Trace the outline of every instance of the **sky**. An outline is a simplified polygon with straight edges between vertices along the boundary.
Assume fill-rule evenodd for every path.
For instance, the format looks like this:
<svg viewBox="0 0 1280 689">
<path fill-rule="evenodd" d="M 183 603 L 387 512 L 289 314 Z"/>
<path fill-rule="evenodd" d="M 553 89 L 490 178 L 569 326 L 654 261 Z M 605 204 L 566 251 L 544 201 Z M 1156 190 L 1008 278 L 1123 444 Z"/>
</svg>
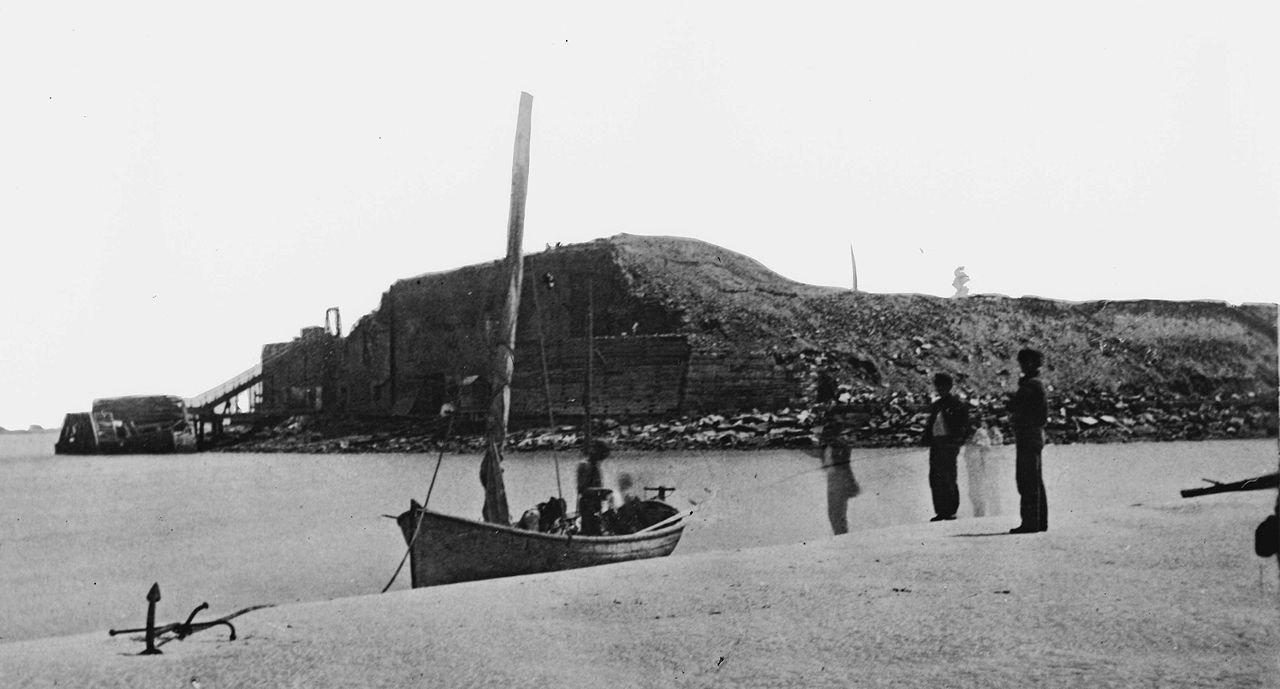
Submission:
<svg viewBox="0 0 1280 689">
<path fill-rule="evenodd" d="M 1276 15 L 1268 3 L 1074 2 L 675 3 L 523 2 L 501 3 L 141 3 L 7 3 L 0 5 L 0 280 L 5 332 L 0 342 L 0 427 L 59 426 L 64 412 L 87 410 L 94 397 L 157 393 L 193 396 L 254 365 L 264 343 L 288 341 L 338 307 L 346 330 L 398 279 L 501 258 L 505 249 L 516 111 L 521 90 L 534 95 L 525 251 L 623 233 L 695 237 L 750 256 L 786 277 L 813 284 L 849 286 L 852 246 L 862 291 L 952 295 L 953 270 L 964 265 L 972 292 L 1066 299 L 1211 299 L 1235 303 L 1280 301 L 1275 269 L 1280 218 L 1280 43 L 1273 38 Z"/>
</svg>

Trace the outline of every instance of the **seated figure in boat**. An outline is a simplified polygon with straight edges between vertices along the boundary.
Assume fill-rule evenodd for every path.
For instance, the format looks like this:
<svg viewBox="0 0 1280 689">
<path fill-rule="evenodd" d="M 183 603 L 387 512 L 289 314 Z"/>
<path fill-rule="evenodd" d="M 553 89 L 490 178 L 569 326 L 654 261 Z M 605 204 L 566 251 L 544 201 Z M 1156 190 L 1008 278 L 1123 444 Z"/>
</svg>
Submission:
<svg viewBox="0 0 1280 689">
<path fill-rule="evenodd" d="M 547 533 L 564 533 L 568 527 L 565 499 L 552 496 L 546 501 L 526 510 L 514 526 L 522 529 Z"/>
<path fill-rule="evenodd" d="M 586 459 L 579 463 L 576 472 L 579 521 L 579 532 L 584 535 L 601 535 L 604 531 L 604 515 L 612 509 L 613 491 L 605 487 L 604 474 L 601 464 L 610 454 L 609 446 L 603 441 L 595 440 L 588 446 Z"/>
<path fill-rule="evenodd" d="M 603 531 L 608 534 L 619 535 L 635 533 L 647 525 L 644 521 L 647 515 L 646 510 L 640 495 L 635 494 L 632 490 L 635 484 L 633 477 L 628 473 L 623 472 L 617 476 L 618 493 L 621 497 L 621 504 L 614 509 L 609 509 L 602 514 Z"/>
</svg>

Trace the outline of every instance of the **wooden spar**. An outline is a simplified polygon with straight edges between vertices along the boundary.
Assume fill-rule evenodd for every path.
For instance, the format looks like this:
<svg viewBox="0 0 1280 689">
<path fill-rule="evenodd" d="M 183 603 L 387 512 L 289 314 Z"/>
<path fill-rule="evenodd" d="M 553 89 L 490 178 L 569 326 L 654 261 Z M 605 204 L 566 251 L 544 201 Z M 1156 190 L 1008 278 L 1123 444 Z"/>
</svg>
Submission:
<svg viewBox="0 0 1280 689">
<path fill-rule="evenodd" d="M 536 278 L 531 291 L 533 300 L 539 344 L 540 359 L 549 430 L 554 432 L 555 422 L 549 378 L 549 373 L 546 352 L 545 339 L 540 303 L 538 298 L 539 282 Z M 557 496 L 563 499 L 561 475 L 558 458 L 553 455 L 557 486 Z"/>
<path fill-rule="evenodd" d="M 531 125 L 532 95 L 521 92 L 513 161 L 512 186 L 509 214 L 507 252 L 505 264 L 507 271 L 506 298 L 500 320 L 499 331 L 491 368 L 491 397 L 488 415 L 486 452 L 481 468 L 480 477 L 485 489 L 483 515 L 485 522 L 510 525 L 509 510 L 503 481 L 502 454 L 505 443 L 510 401 L 510 385 L 513 372 L 516 329 L 523 272 L 523 229 L 528 180 Z"/>
<path fill-rule="evenodd" d="M 584 425 L 585 431 L 582 452 L 586 454 L 590 453 L 590 446 L 593 440 L 593 430 L 591 401 L 593 385 L 593 374 L 594 344 L 593 340 L 594 324 L 593 281 L 589 275 L 587 287 L 587 312 L 586 355 L 584 394 Z"/>
<path fill-rule="evenodd" d="M 1226 492 L 1239 492 L 1257 490 L 1272 489 L 1280 485 L 1280 472 L 1229 483 L 1224 483 L 1203 479 L 1212 485 L 1206 487 L 1187 489 L 1180 491 L 1182 497 L 1186 498 Z"/>
<path fill-rule="evenodd" d="M 396 356 L 397 352 L 396 344 L 397 334 L 395 304 L 395 291 L 390 289 L 385 294 L 385 307 L 387 314 L 389 331 L 388 342 L 388 379 L 390 398 L 393 408 L 398 400 Z"/>
<path fill-rule="evenodd" d="M 533 298 L 536 326 L 537 326 L 544 393 L 549 428 L 553 430 L 555 426 L 555 422 L 549 378 L 549 369 L 546 355 L 545 338 L 541 314 L 540 302 L 538 296 L 538 288 L 536 280 L 531 292 Z"/>
</svg>

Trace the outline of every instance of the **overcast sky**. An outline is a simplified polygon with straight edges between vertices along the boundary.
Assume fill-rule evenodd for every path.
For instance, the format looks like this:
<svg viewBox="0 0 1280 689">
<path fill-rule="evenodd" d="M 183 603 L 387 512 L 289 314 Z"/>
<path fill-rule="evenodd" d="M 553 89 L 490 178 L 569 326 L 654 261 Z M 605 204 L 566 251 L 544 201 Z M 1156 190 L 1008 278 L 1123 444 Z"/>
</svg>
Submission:
<svg viewBox="0 0 1280 689">
<path fill-rule="evenodd" d="M 1275 302 L 1280 199 L 1280 44 L 1270 3 L 1049 3 L 898 2 L 757 6 L 744 3 L 598 3 L 347 3 L 139 3 L 0 4 L 0 289 L 6 330 L 0 345 L 0 427 L 57 426 L 67 411 L 86 410 L 94 397 L 149 393 L 194 395 L 253 365 L 265 342 L 288 341 L 337 306 L 348 328 L 399 278 L 499 258 L 504 250 L 516 110 L 520 90 L 535 96 L 525 250 L 625 233 L 693 236 L 748 255 L 792 280 L 847 287 L 852 244 L 862 290 L 950 295 L 954 268 L 965 265 L 972 291 L 1076 300 L 1145 298 Z"/>
</svg>

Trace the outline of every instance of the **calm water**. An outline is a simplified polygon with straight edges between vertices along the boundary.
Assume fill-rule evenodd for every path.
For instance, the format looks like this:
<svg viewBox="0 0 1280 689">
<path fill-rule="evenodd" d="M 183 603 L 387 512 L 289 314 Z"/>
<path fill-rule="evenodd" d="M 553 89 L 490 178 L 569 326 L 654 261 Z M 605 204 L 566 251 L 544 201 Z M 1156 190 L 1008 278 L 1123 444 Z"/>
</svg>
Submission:
<svg viewBox="0 0 1280 689">
<path fill-rule="evenodd" d="M 394 522 L 381 516 L 403 512 L 412 497 L 423 501 L 437 460 L 434 454 L 311 455 L 214 453 L 183 456 L 62 457 L 51 454 L 56 434 L 0 434 L 0 642 L 142 625 L 146 613 L 145 593 L 154 581 L 161 585 L 160 621 L 175 621 L 206 600 L 215 616 L 257 604 L 276 604 L 378 593 L 390 578 L 405 549 Z M 700 506 L 673 558 L 708 551 L 828 539 L 824 477 L 816 459 L 796 450 L 746 453 L 619 453 L 605 462 L 610 474 L 631 473 L 639 485 L 675 485 L 674 504 Z M 1045 473 L 1053 524 L 1065 524 L 1088 511 L 1143 502 L 1178 501 L 1180 489 L 1201 485 L 1200 477 L 1234 480 L 1276 471 L 1276 440 L 1049 447 Z M 849 522 L 854 531 L 923 521 L 932 515 L 927 484 L 927 457 L 924 449 L 855 451 L 853 467 L 865 493 L 849 503 Z M 506 463 L 506 482 L 513 514 L 556 494 L 556 459 L 568 494 L 573 492 L 574 454 L 512 454 Z M 430 502 L 434 509 L 463 516 L 478 517 L 482 501 L 477 456 L 445 455 Z M 996 463 L 1004 513 L 970 521 L 971 530 L 997 532 L 1017 524 L 1011 446 Z M 971 514 L 961 465 L 962 519 Z M 407 566 L 393 588 L 407 588 Z"/>
</svg>

